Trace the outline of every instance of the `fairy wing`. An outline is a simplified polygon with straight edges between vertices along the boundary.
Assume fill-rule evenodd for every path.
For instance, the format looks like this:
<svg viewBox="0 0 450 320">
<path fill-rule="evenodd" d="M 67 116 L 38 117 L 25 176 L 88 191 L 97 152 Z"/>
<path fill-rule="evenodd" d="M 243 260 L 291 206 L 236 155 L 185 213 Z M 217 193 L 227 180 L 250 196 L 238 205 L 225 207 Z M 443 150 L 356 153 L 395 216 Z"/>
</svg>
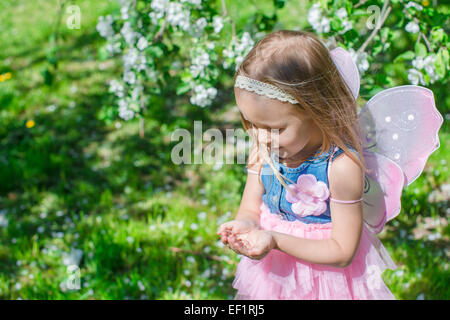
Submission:
<svg viewBox="0 0 450 320">
<path fill-rule="evenodd" d="M 433 92 L 423 87 L 412 85 L 394 87 L 381 91 L 371 98 L 364 106 L 358 115 L 360 132 L 364 145 L 363 155 L 370 173 L 366 174 L 366 183 L 364 197 L 364 217 L 367 224 L 377 233 L 381 232 L 386 222 L 397 216 L 401 208 L 401 199 L 402 189 L 405 188 L 420 176 L 430 155 L 440 146 L 438 132 L 443 122 L 443 118 L 436 108 Z"/>
<path fill-rule="evenodd" d="M 425 87 L 411 85 L 403 85 L 381 91 L 374 96 L 364 105 L 359 114 L 359 122 L 360 134 L 364 144 L 363 155 L 369 172 L 366 176 L 363 207 L 363 215 L 366 225 L 376 233 L 380 233 L 386 222 L 397 216 L 401 209 L 401 198 L 402 190 L 420 176 L 431 153 L 440 147 L 438 133 L 443 122 L 443 118 L 436 108 L 433 92 Z M 359 93 L 360 79 L 358 69 L 349 52 L 342 48 L 338 47 L 330 51 L 331 58 L 356 99 Z"/>
<path fill-rule="evenodd" d="M 353 61 L 349 52 L 344 49 L 340 47 L 336 47 L 336 48 L 330 51 L 330 55 L 334 63 L 345 82 L 351 91 L 356 101 L 359 93 L 360 85 L 360 78 L 357 66 Z"/>
</svg>

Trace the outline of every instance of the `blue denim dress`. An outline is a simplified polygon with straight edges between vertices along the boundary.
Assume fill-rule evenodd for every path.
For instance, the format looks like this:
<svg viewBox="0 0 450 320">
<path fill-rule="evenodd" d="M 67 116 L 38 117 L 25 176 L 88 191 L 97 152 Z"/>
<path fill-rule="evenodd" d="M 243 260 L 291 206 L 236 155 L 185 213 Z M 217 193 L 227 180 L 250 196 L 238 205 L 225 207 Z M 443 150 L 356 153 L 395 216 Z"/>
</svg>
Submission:
<svg viewBox="0 0 450 320">
<path fill-rule="evenodd" d="M 292 203 L 286 200 L 286 192 L 288 192 L 283 185 L 279 182 L 268 163 L 265 163 L 261 170 L 261 179 L 265 190 L 262 199 L 265 205 L 270 209 L 271 213 L 279 215 L 282 219 L 292 221 L 298 220 L 305 223 L 327 223 L 331 222 L 330 204 L 330 199 L 326 199 L 326 211 L 319 215 L 310 215 L 301 217 L 295 214 L 292 210 Z M 313 155 L 297 167 L 293 168 L 288 167 L 278 162 L 275 156 L 272 156 L 273 163 L 280 173 L 291 180 L 296 183 L 299 176 L 303 174 L 311 174 L 315 176 L 318 181 L 323 181 L 329 189 L 328 177 L 327 174 L 330 156 L 333 154 L 331 161 L 344 152 L 342 148 L 331 146 L 329 151 L 318 157 Z M 350 150 L 354 151 L 359 158 L 359 156 L 355 149 L 349 146 Z M 293 182 L 286 181 L 288 185 Z"/>
</svg>

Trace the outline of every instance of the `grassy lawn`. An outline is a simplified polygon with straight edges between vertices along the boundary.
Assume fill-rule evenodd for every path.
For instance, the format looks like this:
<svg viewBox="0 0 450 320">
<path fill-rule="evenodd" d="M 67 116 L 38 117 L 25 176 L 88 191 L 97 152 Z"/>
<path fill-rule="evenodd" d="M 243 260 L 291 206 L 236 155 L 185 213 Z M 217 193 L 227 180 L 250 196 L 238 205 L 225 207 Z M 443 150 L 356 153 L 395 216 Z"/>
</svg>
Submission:
<svg viewBox="0 0 450 320">
<path fill-rule="evenodd" d="M 111 103 L 107 82 L 120 74 L 120 59 L 99 61 L 96 54 L 103 41 L 95 29 L 98 17 L 117 9 L 116 1 L 76 1 L 82 10 L 81 30 L 61 29 L 60 61 L 53 86 L 45 86 L 41 71 L 47 66 L 46 55 L 57 12 L 57 1 L 21 1 L 0 1 L 0 44 L 0 74 L 10 72 L 12 78 L 0 84 L 0 299 L 230 299 L 235 295 L 231 285 L 238 260 L 235 254 L 222 246 L 216 234 L 217 226 L 235 216 L 246 179 L 243 165 L 225 165 L 220 169 L 208 164 L 176 166 L 170 159 L 170 128 L 150 119 L 145 120 L 145 138 L 139 137 L 139 121 L 105 123 L 101 118 L 102 107 Z M 382 276 L 397 299 L 449 299 L 449 269 L 448 185 L 449 133 L 446 125 L 440 132 L 441 147 L 431 157 L 423 174 L 403 193 L 401 214 L 379 236 L 399 267 L 396 271 L 387 270 Z M 77 272 L 80 279 L 80 289 L 69 289 Z M 217 115 L 217 127 L 223 114 L 233 104 L 231 100 Z M 74 271 L 67 267 L 74 264 L 80 267 Z M 236 117 L 234 124 L 238 128 L 241 122 Z"/>
</svg>

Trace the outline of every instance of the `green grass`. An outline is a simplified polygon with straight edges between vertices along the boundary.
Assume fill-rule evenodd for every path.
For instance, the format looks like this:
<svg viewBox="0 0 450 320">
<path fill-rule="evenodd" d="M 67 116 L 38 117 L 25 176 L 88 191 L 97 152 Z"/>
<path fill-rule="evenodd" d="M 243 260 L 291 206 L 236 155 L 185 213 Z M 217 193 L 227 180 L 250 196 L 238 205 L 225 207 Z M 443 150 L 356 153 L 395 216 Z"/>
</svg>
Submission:
<svg viewBox="0 0 450 320">
<path fill-rule="evenodd" d="M 218 171 L 209 165 L 176 166 L 170 162 L 170 128 L 148 118 L 145 123 L 145 139 L 139 136 L 138 121 L 127 122 L 116 128 L 116 123 L 106 124 L 98 118 L 102 108 L 112 102 L 107 92 L 107 80 L 117 77 L 120 72 L 120 59 L 98 62 L 97 53 L 102 41 L 95 29 L 97 17 L 116 9 L 115 1 L 77 1 L 81 8 L 82 22 L 80 31 L 63 28 L 58 71 L 52 87 L 45 86 L 41 71 L 47 66 L 46 53 L 57 10 L 57 1 L 39 1 L 0 2 L 0 19 L 4 32 L 0 32 L 0 73 L 11 72 L 12 78 L 0 84 L 0 299 L 228 299 L 235 296 L 231 284 L 238 259 L 234 253 L 223 248 L 216 234 L 218 225 L 233 216 L 238 208 L 245 180 L 243 165 L 225 165 Z M 402 272 L 387 270 L 383 277 L 397 299 L 415 299 L 421 295 L 426 299 L 449 299 L 448 242 L 448 197 L 432 203 L 428 198 L 432 191 L 441 189 L 449 183 L 447 168 L 449 134 L 446 128 L 440 133 L 441 147 L 431 157 L 423 174 L 404 192 L 401 215 L 390 223 L 380 237 Z M 79 290 L 66 290 L 63 284 L 72 281 L 64 259 L 74 248 L 83 252 L 79 267 L 81 281 Z M 426 217 L 443 220 L 442 224 L 430 227 L 422 225 Z M 31 129 L 25 125 L 30 118 L 36 123 Z M 428 236 L 440 232 L 441 238 L 434 240 Z M 48 15 L 36 14 L 37 8 Z"/>
</svg>

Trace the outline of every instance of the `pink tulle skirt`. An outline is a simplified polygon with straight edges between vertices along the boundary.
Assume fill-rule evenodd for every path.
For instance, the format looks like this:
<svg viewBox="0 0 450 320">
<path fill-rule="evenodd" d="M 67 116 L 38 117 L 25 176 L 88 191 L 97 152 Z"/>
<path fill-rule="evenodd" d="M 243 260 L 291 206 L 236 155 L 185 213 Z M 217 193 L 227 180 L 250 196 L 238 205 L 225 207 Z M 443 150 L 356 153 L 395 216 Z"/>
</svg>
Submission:
<svg viewBox="0 0 450 320">
<path fill-rule="evenodd" d="M 236 271 L 233 287 L 238 290 L 234 299 L 280 300 L 284 299 L 293 300 L 314 299 L 325 300 L 363 300 L 374 299 L 383 300 L 395 298 L 382 279 L 381 274 L 388 268 L 394 271 L 397 267 L 380 241 L 364 224 L 360 242 L 357 252 L 351 264 L 345 268 L 341 268 L 318 264 L 313 264 L 299 259 L 278 250 L 271 250 L 262 260 L 254 260 L 242 255 Z M 303 238 L 312 239 L 325 239 L 331 237 L 332 223 L 320 224 L 308 224 L 298 221 L 281 220 L 278 215 L 272 214 L 263 202 L 261 206 L 260 224 L 263 229 L 284 233 Z"/>
</svg>

